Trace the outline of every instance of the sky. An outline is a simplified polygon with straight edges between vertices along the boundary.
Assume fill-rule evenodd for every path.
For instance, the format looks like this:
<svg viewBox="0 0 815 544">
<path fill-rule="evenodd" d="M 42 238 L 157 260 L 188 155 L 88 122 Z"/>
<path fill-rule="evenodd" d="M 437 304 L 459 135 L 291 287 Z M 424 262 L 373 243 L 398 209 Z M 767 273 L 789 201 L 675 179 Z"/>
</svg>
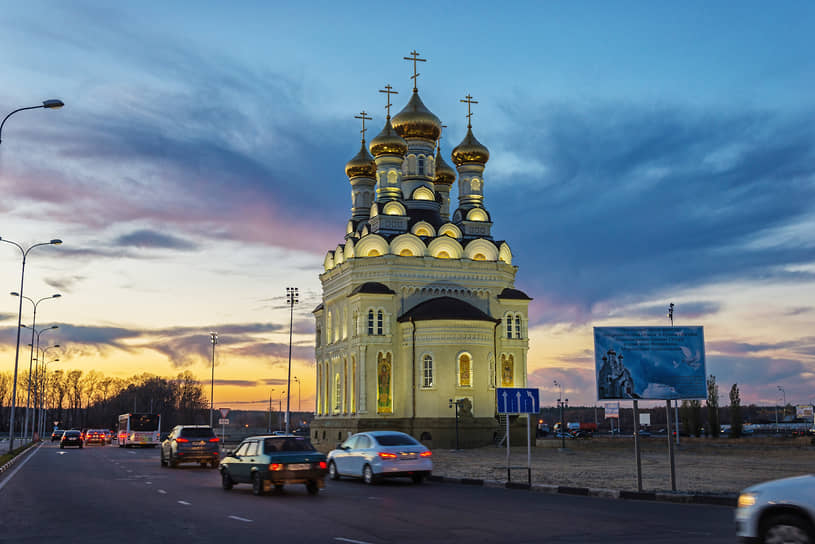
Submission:
<svg viewBox="0 0 815 544">
<path fill-rule="evenodd" d="M 508 240 L 517 266 L 516 287 L 531 295 L 528 386 L 541 388 L 542 405 L 555 404 L 557 379 L 573 405 L 596 403 L 592 327 L 667 324 L 667 306 L 675 303 L 675 324 L 704 326 L 708 374 L 716 375 L 724 405 L 732 383 L 738 383 L 743 403 L 776 404 L 783 392 L 791 405 L 815 400 L 815 156 L 815 6 L 808 2 L 616 2 L 414 2 L 407 4 L 312 2 L 143 2 L 135 3 L 30 1 L 3 6 L 0 38 L 0 115 L 55 97 L 66 102 L 64 109 L 19 111 L 4 124 L 0 150 L 0 237 L 26 246 L 59 237 L 65 244 L 33 248 L 27 258 L 24 294 L 36 300 L 60 293 L 38 305 L 37 327 L 59 326 L 41 337 L 41 345 L 61 343 L 59 368 L 93 370 L 121 378 L 146 371 L 170 377 L 187 369 L 208 383 L 212 360 L 209 331 L 216 330 L 215 405 L 249 409 L 286 391 L 289 321 L 293 321 L 292 408 L 314 409 L 313 309 L 320 301 L 319 277 L 325 252 L 342 242 L 351 205 L 344 165 L 359 149 L 359 111 L 371 113 L 369 139 L 384 123 L 383 85 L 394 85 L 394 114 L 405 105 L 412 87 L 412 64 L 402 59 L 415 49 L 423 56 L 418 84 L 423 101 L 447 126 L 441 148 L 448 154 L 466 132 L 465 94 L 474 96 L 473 133 L 491 152 L 485 175 L 485 196 L 496 239 Z M 0 372 L 13 369 L 18 298 L 0 296 Z M 19 291 L 21 255 L 12 245 L 0 243 L 0 285 Z M 299 287 L 301 301 L 289 315 L 285 287 Z M 24 301 L 23 323 L 31 323 L 31 304 Z"/>
</svg>

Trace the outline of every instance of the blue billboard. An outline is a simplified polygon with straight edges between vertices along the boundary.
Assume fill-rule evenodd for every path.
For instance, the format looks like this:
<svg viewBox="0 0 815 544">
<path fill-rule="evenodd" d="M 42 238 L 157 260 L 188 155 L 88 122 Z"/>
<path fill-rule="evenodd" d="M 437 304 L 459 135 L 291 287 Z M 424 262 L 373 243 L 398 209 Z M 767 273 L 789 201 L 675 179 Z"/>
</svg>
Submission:
<svg viewBox="0 0 815 544">
<path fill-rule="evenodd" d="M 688 327 L 595 327 L 594 332 L 597 396 L 598 400 L 649 400 L 706 399 L 706 375 L 703 326 Z"/>
</svg>

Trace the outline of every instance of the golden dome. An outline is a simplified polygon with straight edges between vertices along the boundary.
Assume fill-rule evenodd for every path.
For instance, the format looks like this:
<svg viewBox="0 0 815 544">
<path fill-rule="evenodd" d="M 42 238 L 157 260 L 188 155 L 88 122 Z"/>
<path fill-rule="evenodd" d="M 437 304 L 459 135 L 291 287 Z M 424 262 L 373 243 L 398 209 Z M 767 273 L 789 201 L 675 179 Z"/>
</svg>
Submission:
<svg viewBox="0 0 815 544">
<path fill-rule="evenodd" d="M 348 178 L 361 177 L 375 177 L 376 171 L 376 166 L 372 156 L 369 154 L 363 139 L 360 151 L 345 165 L 345 171 Z"/>
<path fill-rule="evenodd" d="M 407 144 L 404 139 L 397 134 L 392 125 L 389 117 L 383 129 L 371 142 L 369 147 L 371 152 L 375 157 L 384 154 L 394 154 L 402 156 L 407 152 Z"/>
<path fill-rule="evenodd" d="M 468 131 L 464 139 L 457 147 L 453 149 L 451 157 L 453 161 L 456 165 L 461 165 L 465 163 L 478 163 L 485 164 L 489 159 L 489 152 L 487 148 L 476 139 L 472 132 L 471 127 L 468 127 Z"/>
<path fill-rule="evenodd" d="M 393 127 L 400 136 L 404 138 L 421 138 L 429 140 L 434 140 L 438 139 L 441 133 L 441 120 L 429 110 L 423 103 L 419 96 L 418 92 L 414 91 L 411 98 L 405 108 L 396 115 L 393 119 Z"/>
<path fill-rule="evenodd" d="M 443 159 L 439 148 L 436 153 L 435 164 L 435 177 L 434 184 L 451 185 L 456 181 L 456 173 L 451 166 L 446 163 Z"/>
</svg>

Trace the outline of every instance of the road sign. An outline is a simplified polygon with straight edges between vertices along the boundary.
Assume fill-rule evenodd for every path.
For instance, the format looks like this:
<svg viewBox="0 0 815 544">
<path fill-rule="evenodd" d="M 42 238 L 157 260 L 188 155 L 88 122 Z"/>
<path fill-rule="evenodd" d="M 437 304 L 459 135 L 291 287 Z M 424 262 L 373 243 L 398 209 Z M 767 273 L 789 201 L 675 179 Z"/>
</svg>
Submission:
<svg viewBox="0 0 815 544">
<path fill-rule="evenodd" d="M 647 426 L 651 425 L 651 414 L 649 413 L 640 413 L 639 416 L 639 421 L 640 425 Z"/>
<path fill-rule="evenodd" d="M 226 425 L 230 423 L 229 419 L 227 418 L 221 418 L 218 420 L 218 424 L 222 425 Z"/>
<path fill-rule="evenodd" d="M 616 404 L 606 403 L 604 408 L 605 412 L 605 419 L 615 418 L 619 419 L 619 406 Z"/>
<path fill-rule="evenodd" d="M 221 418 L 226 418 L 228 415 L 230 411 L 230 408 L 219 408 L 220 414 L 221 414 Z"/>
<path fill-rule="evenodd" d="M 539 404 L 539 392 L 537 388 L 496 388 L 497 412 L 501 414 L 538 413 L 540 409 Z"/>
</svg>

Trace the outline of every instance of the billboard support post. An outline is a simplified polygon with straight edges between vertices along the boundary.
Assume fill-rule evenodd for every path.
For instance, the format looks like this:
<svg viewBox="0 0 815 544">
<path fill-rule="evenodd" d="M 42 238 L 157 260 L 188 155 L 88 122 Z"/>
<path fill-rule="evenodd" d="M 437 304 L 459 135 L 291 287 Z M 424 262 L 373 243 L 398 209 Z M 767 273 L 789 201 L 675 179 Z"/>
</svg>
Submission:
<svg viewBox="0 0 815 544">
<path fill-rule="evenodd" d="M 667 433 L 669 456 L 670 465 L 671 485 L 672 492 L 677 492 L 676 484 L 675 461 L 672 435 L 671 413 L 670 415 L 671 401 L 666 399 L 666 409 Z"/>
<path fill-rule="evenodd" d="M 643 492 L 642 481 L 641 456 L 639 440 L 639 418 L 638 401 L 634 399 L 633 404 L 634 426 L 634 445 L 636 462 L 637 482 L 637 486 L 638 492 Z"/>
</svg>

